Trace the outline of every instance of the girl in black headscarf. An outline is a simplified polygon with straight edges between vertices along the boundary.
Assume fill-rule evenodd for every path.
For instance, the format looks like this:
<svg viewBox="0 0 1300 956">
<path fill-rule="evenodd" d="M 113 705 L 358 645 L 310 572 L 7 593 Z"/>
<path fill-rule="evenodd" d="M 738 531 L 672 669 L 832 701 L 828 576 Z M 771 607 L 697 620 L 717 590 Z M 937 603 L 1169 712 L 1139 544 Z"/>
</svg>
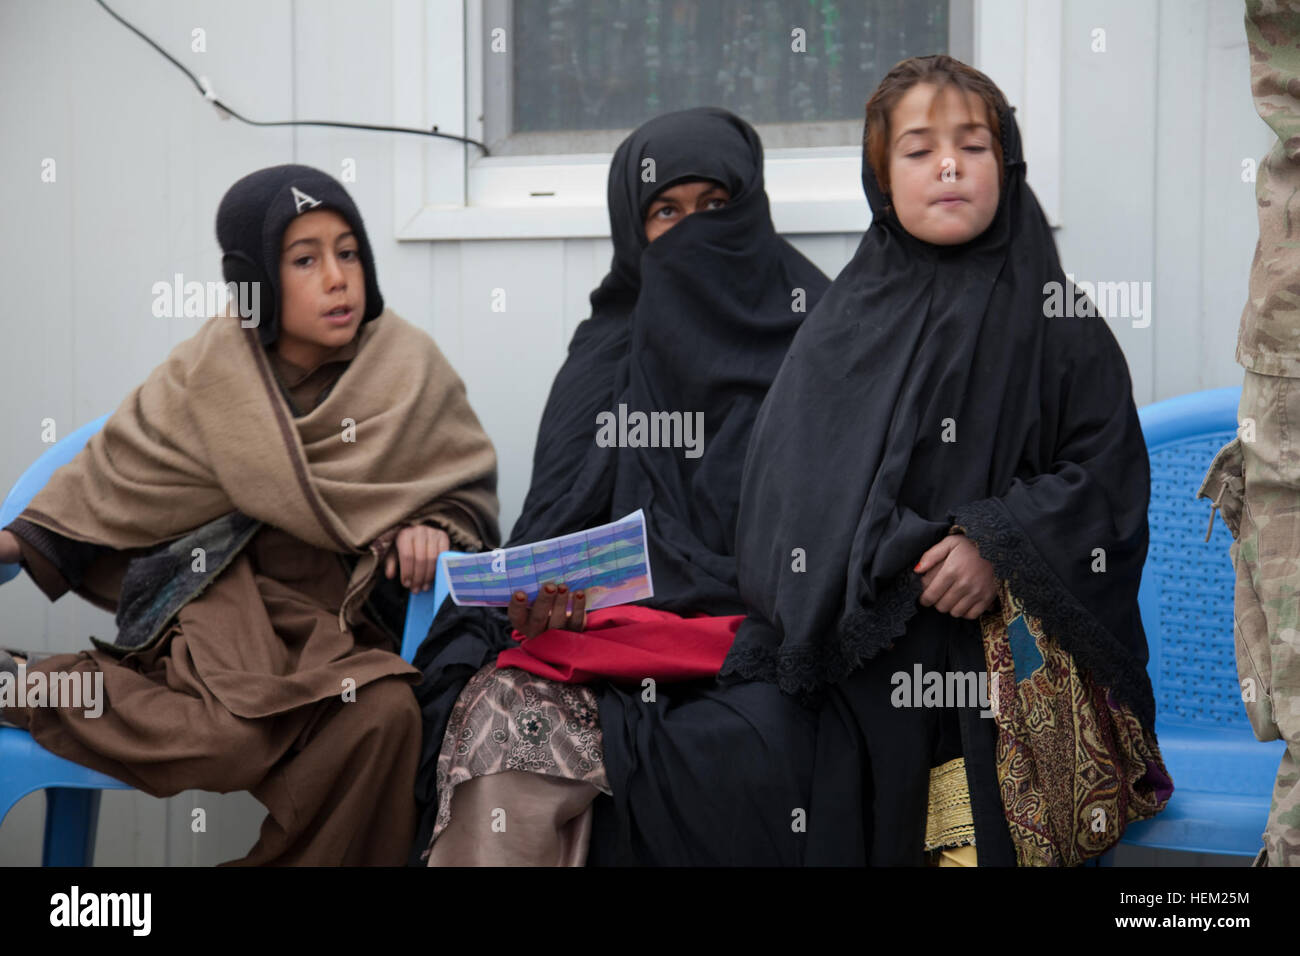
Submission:
<svg viewBox="0 0 1300 956">
<path fill-rule="evenodd" d="M 744 609 L 737 590 L 734 543 L 740 473 L 754 417 L 801 321 L 829 284 L 825 276 L 774 231 L 763 186 L 761 142 L 749 124 L 720 109 L 700 108 L 661 116 L 640 127 L 621 144 L 611 164 L 608 195 L 614 251 L 612 269 L 592 296 L 593 316 L 579 325 L 545 407 L 536 446 L 531 486 L 508 546 L 591 528 L 644 508 L 655 595 L 642 603 L 690 633 L 698 615 L 736 617 L 725 637 L 727 645 Z M 417 795 L 427 808 L 415 853 L 423 855 L 436 828 L 432 862 L 583 862 L 594 807 L 596 836 L 590 848 L 594 862 L 797 862 L 802 847 L 791 827 L 791 812 L 805 805 L 816 717 L 762 681 L 721 689 L 712 677 L 676 684 L 559 684 L 513 668 L 496 669 L 499 652 L 515 646 L 511 624 L 530 636 L 543 627 L 581 629 L 582 604 L 561 591 L 541 594 L 532 608 L 490 609 L 444 605 L 414 662 L 426 676 L 418 690 L 427 732 Z M 702 455 L 687 455 L 682 448 L 602 447 L 596 440 L 598 416 L 621 405 L 633 411 L 703 413 Z M 711 774 L 731 773 L 738 792 L 731 802 L 718 800 Z M 765 750 L 804 754 L 772 769 Z"/>
<path fill-rule="evenodd" d="M 808 862 L 923 864 L 944 851 L 959 864 L 1075 863 L 1116 843 L 1126 823 L 1158 813 L 1171 791 L 1153 736 L 1154 704 L 1136 592 L 1147 547 L 1148 461 L 1124 357 L 1104 320 L 1053 312 L 1051 296 L 1075 295 L 1063 276 L 1047 221 L 1027 184 L 1018 129 L 1004 96 L 986 76 L 944 55 L 903 61 L 888 74 L 868 104 L 862 181 L 875 216 L 854 257 L 798 333 L 755 425 L 745 468 L 737 544 L 741 592 L 749 608 L 721 674 L 763 680 L 822 705 L 810 811 Z M 796 550 L 806 554 L 806 572 L 791 565 Z"/>
</svg>

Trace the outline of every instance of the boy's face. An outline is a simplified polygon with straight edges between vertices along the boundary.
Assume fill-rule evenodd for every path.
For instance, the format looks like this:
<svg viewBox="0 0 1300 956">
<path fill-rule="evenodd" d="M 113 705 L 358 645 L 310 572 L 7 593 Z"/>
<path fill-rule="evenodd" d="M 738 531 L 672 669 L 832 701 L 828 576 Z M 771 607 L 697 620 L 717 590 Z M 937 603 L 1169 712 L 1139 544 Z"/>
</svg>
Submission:
<svg viewBox="0 0 1300 956">
<path fill-rule="evenodd" d="M 993 149 L 985 105 L 978 95 L 948 85 L 941 90 L 933 83 L 919 83 L 901 97 L 890 117 L 889 175 L 892 205 L 900 222 L 911 235 L 935 245 L 955 245 L 974 239 L 986 230 L 996 214 L 1002 172 Z"/>
<path fill-rule="evenodd" d="M 696 212 L 723 208 L 730 200 L 729 190 L 719 183 L 703 180 L 685 181 L 663 191 L 654 198 L 648 209 L 644 224 L 647 241 L 652 242 L 688 216 Z"/>
<path fill-rule="evenodd" d="M 329 353 L 351 341 L 360 324 L 366 308 L 365 279 L 358 242 L 346 220 L 333 210 L 315 210 L 296 217 L 283 234 L 280 265 L 281 325 L 276 348 L 285 359 L 305 367 L 311 367 L 328 357 Z"/>
</svg>

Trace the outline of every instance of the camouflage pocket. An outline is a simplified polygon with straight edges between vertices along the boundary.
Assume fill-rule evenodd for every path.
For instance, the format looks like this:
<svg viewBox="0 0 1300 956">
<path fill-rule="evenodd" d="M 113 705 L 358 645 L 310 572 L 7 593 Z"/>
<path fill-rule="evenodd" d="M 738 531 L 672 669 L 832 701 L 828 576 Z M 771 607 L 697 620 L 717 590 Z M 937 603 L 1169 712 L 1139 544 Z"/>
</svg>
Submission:
<svg viewBox="0 0 1300 956">
<path fill-rule="evenodd" d="M 1241 441 L 1239 436 L 1221 448 L 1213 460 L 1197 493 L 1197 499 L 1208 498 L 1213 504 L 1205 540 L 1209 542 L 1215 510 L 1219 512 L 1235 541 L 1239 536 L 1244 497 L 1243 460 Z"/>
</svg>

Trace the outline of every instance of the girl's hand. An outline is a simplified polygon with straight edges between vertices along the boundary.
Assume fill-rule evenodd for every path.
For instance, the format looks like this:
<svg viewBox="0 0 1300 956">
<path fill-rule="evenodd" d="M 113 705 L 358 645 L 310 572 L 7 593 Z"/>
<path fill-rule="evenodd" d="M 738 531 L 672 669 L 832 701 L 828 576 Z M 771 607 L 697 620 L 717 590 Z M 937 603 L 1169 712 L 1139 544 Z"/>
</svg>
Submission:
<svg viewBox="0 0 1300 956">
<path fill-rule="evenodd" d="M 569 590 L 566 585 L 546 582 L 530 606 L 524 591 L 516 591 L 508 608 L 508 615 L 511 625 L 527 639 L 549 629 L 558 628 L 581 632 L 585 627 L 585 591 L 573 591 L 572 611 L 567 610 Z"/>
<path fill-rule="evenodd" d="M 431 586 L 435 578 L 438 558 L 441 553 L 450 549 L 450 539 L 445 531 L 426 525 L 414 525 L 402 529 L 398 534 L 393 547 L 385 558 L 386 577 L 392 579 L 400 566 L 402 584 L 413 593 L 425 591 Z"/>
<path fill-rule="evenodd" d="M 19 563 L 21 556 L 21 550 L 17 538 L 12 532 L 0 531 L 0 564 L 10 564 Z"/>
<path fill-rule="evenodd" d="M 924 553 L 914 570 L 921 575 L 924 588 L 919 600 L 923 606 L 933 606 L 937 611 L 961 618 L 975 620 L 992 606 L 997 596 L 997 583 L 991 563 L 981 557 L 975 544 L 959 532 L 949 535 Z"/>
</svg>

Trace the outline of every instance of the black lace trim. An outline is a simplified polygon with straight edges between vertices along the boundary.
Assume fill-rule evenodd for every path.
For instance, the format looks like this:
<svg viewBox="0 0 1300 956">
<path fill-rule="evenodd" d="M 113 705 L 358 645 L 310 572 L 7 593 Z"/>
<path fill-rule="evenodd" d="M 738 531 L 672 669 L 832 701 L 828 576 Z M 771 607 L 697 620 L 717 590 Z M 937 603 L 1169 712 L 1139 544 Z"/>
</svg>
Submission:
<svg viewBox="0 0 1300 956">
<path fill-rule="evenodd" d="M 1006 582 L 1027 613 L 1041 620 L 1045 629 L 1120 702 L 1128 705 L 1146 729 L 1154 728 L 1155 700 L 1146 668 L 1069 592 L 1040 557 L 1031 541 L 994 498 L 956 508 L 951 518 L 976 544 L 982 557 L 994 565 L 996 577 Z M 888 583 L 872 606 L 857 608 L 844 617 L 833 642 L 789 648 L 768 645 L 756 640 L 733 646 L 718 676 L 771 682 L 806 704 L 816 705 L 827 685 L 837 682 L 888 647 L 905 632 L 908 622 L 916 613 L 923 586 L 920 577 L 907 570 Z"/>
<path fill-rule="evenodd" d="M 719 676 L 735 675 L 743 678 L 777 684 L 782 691 L 809 705 L 818 702 L 825 687 L 840 680 L 887 648 L 906 631 L 908 622 L 918 611 L 917 600 L 923 589 L 920 576 L 906 570 L 884 585 L 878 598 L 871 606 L 856 608 L 845 616 L 831 642 L 790 648 L 769 646 L 756 641 L 732 648 Z"/>
<path fill-rule="evenodd" d="M 1153 729 L 1155 710 L 1154 696 L 1146 669 L 1063 585 L 1039 555 L 1032 542 L 996 499 L 988 499 L 955 509 L 950 518 L 975 542 L 982 557 L 993 564 L 997 578 L 1006 582 L 1027 613 L 1041 620 L 1046 631 L 1108 690 L 1117 701 L 1128 705 L 1146 729 Z"/>
</svg>

